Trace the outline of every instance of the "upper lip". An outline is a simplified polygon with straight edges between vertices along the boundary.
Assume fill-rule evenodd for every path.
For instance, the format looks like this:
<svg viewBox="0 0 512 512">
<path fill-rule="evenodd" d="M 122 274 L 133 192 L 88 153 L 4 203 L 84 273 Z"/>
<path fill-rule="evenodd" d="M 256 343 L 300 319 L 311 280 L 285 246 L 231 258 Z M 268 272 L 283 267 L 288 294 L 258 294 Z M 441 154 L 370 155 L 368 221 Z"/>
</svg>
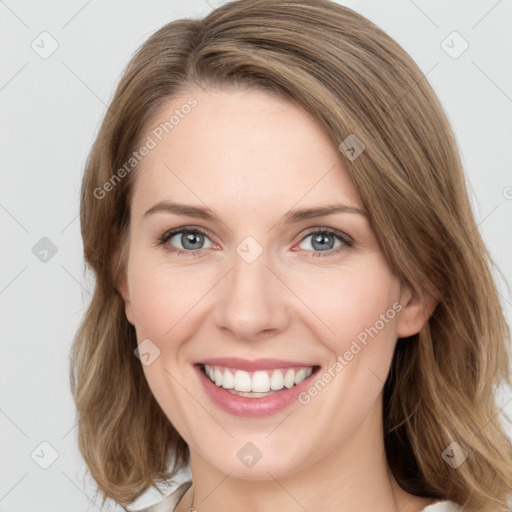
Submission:
<svg viewBox="0 0 512 512">
<path fill-rule="evenodd" d="M 234 368 L 247 371 L 266 370 L 295 367 L 311 367 L 316 366 L 314 364 L 288 360 L 274 359 L 267 358 L 251 360 L 233 357 L 227 358 L 222 358 L 218 357 L 201 360 L 194 364 L 205 364 L 213 366 L 221 366 L 229 368 Z"/>
</svg>

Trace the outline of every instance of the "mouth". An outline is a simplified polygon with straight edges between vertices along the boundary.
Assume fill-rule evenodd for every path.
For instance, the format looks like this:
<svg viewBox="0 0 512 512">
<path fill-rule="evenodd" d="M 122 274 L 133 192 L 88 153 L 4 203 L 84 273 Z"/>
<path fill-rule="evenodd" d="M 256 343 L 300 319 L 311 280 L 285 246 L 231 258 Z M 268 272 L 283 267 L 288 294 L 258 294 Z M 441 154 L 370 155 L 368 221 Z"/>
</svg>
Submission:
<svg viewBox="0 0 512 512">
<path fill-rule="evenodd" d="M 213 403 L 223 410 L 236 416 L 249 417 L 262 417 L 277 413 L 290 406 L 311 383 L 315 375 L 320 369 L 320 365 L 305 365 L 301 363 L 272 360 L 249 361 L 237 359 L 222 359 L 218 358 L 194 364 L 204 390 Z"/>
<path fill-rule="evenodd" d="M 258 370 L 250 372 L 245 370 L 215 365 L 209 365 L 205 364 L 200 366 L 203 374 L 213 383 L 218 387 L 222 388 L 233 394 L 250 398 L 258 398 L 272 395 L 284 389 L 289 389 L 299 384 L 312 375 L 316 367 L 315 366 L 301 367 L 293 367 L 268 370 Z"/>
</svg>

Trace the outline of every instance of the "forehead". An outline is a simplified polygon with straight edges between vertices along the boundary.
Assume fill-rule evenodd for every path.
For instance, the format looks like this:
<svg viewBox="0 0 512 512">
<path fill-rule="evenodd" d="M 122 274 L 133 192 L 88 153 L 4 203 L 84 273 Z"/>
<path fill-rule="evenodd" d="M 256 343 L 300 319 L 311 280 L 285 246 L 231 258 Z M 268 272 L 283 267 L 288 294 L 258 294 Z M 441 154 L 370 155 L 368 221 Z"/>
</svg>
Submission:
<svg viewBox="0 0 512 512">
<path fill-rule="evenodd" d="M 140 216 L 157 201 L 167 199 L 205 205 L 217 211 L 229 210 L 249 215 L 264 211 L 285 212 L 299 202 L 298 206 L 339 202 L 362 207 L 359 196 L 348 175 L 337 147 L 324 130 L 319 121 L 293 102 L 260 91 L 248 90 L 229 91 L 192 89 L 168 100 L 154 120 L 147 127 L 143 138 L 151 137 L 155 144 L 139 165 L 132 203 L 133 216 Z M 192 108 L 184 106 L 195 104 Z"/>
</svg>

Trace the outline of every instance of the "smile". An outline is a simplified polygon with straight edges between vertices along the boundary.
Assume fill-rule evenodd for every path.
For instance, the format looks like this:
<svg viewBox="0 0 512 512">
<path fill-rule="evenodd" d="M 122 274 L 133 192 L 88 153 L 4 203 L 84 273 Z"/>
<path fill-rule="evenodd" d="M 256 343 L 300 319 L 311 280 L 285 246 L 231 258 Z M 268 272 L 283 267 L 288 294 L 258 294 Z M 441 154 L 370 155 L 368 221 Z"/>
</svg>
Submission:
<svg viewBox="0 0 512 512">
<path fill-rule="evenodd" d="M 309 365 L 299 362 L 265 359 L 251 361 L 235 358 L 215 358 L 199 362 L 193 364 L 201 383 L 202 387 L 210 401 L 220 409 L 233 415 L 245 418 L 259 418 L 275 414 L 286 409 L 298 400 L 299 394 L 306 390 L 321 366 L 315 365 Z"/>
</svg>

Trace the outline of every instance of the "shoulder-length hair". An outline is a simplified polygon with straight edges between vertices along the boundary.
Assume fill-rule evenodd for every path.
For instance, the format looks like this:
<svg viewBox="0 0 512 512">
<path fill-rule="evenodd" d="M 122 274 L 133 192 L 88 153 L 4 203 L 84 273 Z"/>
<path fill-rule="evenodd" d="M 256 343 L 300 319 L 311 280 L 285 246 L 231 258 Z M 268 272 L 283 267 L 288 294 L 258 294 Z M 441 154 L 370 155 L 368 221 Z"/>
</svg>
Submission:
<svg viewBox="0 0 512 512">
<path fill-rule="evenodd" d="M 508 330 L 490 269 L 495 265 L 482 240 L 473 216 L 456 141 L 442 106 L 422 72 L 406 52 L 381 29 L 351 9 L 326 0 L 238 0 L 227 3 L 200 20 L 184 19 L 165 24 L 140 47 L 124 71 L 89 155 L 82 183 L 80 216 L 85 260 L 96 276 L 94 295 L 75 337 L 71 354 L 71 388 L 77 409 L 79 449 L 103 497 L 127 506 L 152 485 L 166 481 L 188 463 L 189 449 L 153 397 L 134 349 L 138 346 L 133 326 L 125 318 L 123 301 L 115 286 L 125 267 L 130 198 L 138 166 L 126 167 L 163 105 L 175 95 L 200 87 L 246 87 L 266 91 L 297 103 L 319 120 L 337 147 L 352 134 L 364 145 L 364 151 L 356 160 L 340 150 L 344 164 L 360 196 L 384 256 L 403 284 L 433 297 L 439 304 L 419 334 L 399 339 L 384 390 L 383 419 L 387 459 L 393 475 L 404 490 L 419 496 L 452 500 L 470 510 L 505 510 L 512 490 L 512 446 L 502 426 L 494 393 L 500 384 L 510 383 Z M 468 453 L 468 459 L 455 470 L 444 461 L 442 454 L 455 441 Z"/>
</svg>

